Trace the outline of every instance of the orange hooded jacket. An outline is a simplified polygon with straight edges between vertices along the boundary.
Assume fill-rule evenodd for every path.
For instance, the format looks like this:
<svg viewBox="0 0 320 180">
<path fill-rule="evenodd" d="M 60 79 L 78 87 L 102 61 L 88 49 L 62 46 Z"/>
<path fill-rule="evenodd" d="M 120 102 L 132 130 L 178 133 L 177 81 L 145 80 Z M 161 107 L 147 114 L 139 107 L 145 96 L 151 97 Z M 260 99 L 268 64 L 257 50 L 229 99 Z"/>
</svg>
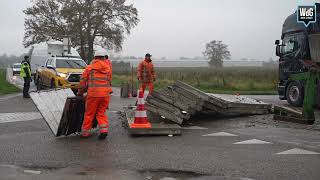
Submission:
<svg viewBox="0 0 320 180">
<path fill-rule="evenodd" d="M 83 73 L 80 82 L 80 90 L 81 88 L 83 92 L 83 89 L 88 88 L 87 93 L 88 93 L 87 97 L 107 97 L 112 91 L 110 85 L 112 74 L 110 67 L 104 60 L 95 60 L 97 59 L 93 60 L 91 64 L 87 66 L 87 67 Z"/>
<path fill-rule="evenodd" d="M 141 82 L 142 81 L 144 83 L 150 83 L 154 81 L 156 77 L 155 76 L 154 68 L 153 64 L 151 60 L 149 61 L 145 59 L 139 63 L 137 72 L 137 76 Z"/>
</svg>

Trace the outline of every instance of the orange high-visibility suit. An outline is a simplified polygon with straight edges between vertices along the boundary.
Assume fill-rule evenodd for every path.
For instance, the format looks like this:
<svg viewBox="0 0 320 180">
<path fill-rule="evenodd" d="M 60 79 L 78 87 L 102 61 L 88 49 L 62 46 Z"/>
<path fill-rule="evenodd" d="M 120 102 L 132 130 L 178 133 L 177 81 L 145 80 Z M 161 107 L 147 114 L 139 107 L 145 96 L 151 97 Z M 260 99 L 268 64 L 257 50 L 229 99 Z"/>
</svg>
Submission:
<svg viewBox="0 0 320 180">
<path fill-rule="evenodd" d="M 140 90 L 144 92 L 147 86 L 149 89 L 149 94 L 151 94 L 154 88 L 153 82 L 154 82 L 156 77 L 155 76 L 154 67 L 152 61 L 153 60 L 149 60 L 145 59 L 146 60 L 141 61 L 138 66 L 137 75 L 138 79 L 140 82 Z"/>
<path fill-rule="evenodd" d="M 99 60 L 95 59 L 91 64 L 87 66 L 87 67 L 83 73 L 80 83 L 80 88 L 79 90 L 82 95 L 84 90 L 87 86 L 86 112 L 85 110 L 84 121 L 82 127 L 82 136 L 87 137 L 85 136 L 90 136 L 90 129 L 91 131 L 93 121 L 95 116 L 98 122 L 100 130 L 100 133 L 107 133 L 109 125 L 108 118 L 105 114 L 106 109 L 108 106 L 110 98 L 110 93 L 112 90 L 110 86 L 111 74 L 111 70 L 108 64 L 103 60 Z"/>
</svg>

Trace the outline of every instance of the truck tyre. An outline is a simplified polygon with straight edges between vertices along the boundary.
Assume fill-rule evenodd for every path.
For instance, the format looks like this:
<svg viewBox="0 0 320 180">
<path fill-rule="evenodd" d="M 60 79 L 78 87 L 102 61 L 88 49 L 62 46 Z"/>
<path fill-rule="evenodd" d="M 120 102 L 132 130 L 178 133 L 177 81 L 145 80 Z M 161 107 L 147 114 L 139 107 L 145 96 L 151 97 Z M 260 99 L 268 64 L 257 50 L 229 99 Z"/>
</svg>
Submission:
<svg viewBox="0 0 320 180">
<path fill-rule="evenodd" d="M 40 77 L 38 77 L 37 80 L 37 84 L 36 88 L 37 86 L 37 91 L 38 91 L 42 90 L 43 86 L 42 88 L 42 81 Z"/>
<path fill-rule="evenodd" d="M 54 79 L 52 79 L 50 85 L 50 89 L 54 89 L 55 87 Z"/>
<path fill-rule="evenodd" d="M 290 83 L 287 88 L 286 93 L 287 102 L 291 105 L 298 107 L 301 107 L 303 103 L 304 95 L 304 89 L 300 82 L 298 81 L 294 81 Z"/>
</svg>

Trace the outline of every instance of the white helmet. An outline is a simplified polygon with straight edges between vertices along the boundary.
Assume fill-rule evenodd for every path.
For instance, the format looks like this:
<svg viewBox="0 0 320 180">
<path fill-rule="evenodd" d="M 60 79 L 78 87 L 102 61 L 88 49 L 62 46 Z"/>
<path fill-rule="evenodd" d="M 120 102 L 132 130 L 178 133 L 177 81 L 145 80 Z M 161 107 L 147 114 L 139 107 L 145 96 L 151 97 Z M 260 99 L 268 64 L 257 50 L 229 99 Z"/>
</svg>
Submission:
<svg viewBox="0 0 320 180">
<path fill-rule="evenodd" d="M 95 50 L 95 55 L 93 56 L 98 57 L 104 57 L 105 56 L 105 52 L 101 51 L 102 50 L 97 50 L 96 52 Z"/>
</svg>

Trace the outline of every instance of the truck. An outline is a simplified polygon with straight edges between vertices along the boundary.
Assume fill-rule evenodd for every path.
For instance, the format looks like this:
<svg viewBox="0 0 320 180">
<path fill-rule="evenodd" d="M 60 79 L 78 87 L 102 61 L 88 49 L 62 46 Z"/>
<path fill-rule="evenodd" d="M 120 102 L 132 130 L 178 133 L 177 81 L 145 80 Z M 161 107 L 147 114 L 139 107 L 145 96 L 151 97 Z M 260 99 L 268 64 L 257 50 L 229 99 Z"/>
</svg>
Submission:
<svg viewBox="0 0 320 180">
<path fill-rule="evenodd" d="M 278 88 L 279 98 L 282 100 L 287 100 L 290 105 L 297 106 L 302 106 L 304 100 L 305 86 L 306 82 L 303 80 L 294 80 L 290 78 L 292 75 L 307 72 L 316 64 L 316 58 L 311 57 L 316 56 L 309 52 L 320 52 L 312 49 L 317 42 L 315 42 L 315 35 L 319 35 L 320 31 L 320 4 L 316 2 L 317 12 L 316 19 L 316 23 L 311 23 L 307 28 L 304 24 L 297 22 L 297 11 L 287 17 L 283 25 L 282 30 L 281 40 L 275 40 L 276 50 L 276 54 L 279 58 L 279 77 Z"/>
<path fill-rule="evenodd" d="M 47 42 L 38 44 L 33 46 L 30 51 L 30 60 L 32 72 L 34 79 L 35 85 L 37 86 L 37 90 L 41 90 L 47 88 L 70 88 L 75 91 L 77 90 L 80 81 L 80 77 L 87 65 L 84 60 L 82 60 L 78 52 L 73 48 L 71 46 L 70 40 L 67 38 L 62 41 L 64 42 L 51 40 Z"/>
</svg>

